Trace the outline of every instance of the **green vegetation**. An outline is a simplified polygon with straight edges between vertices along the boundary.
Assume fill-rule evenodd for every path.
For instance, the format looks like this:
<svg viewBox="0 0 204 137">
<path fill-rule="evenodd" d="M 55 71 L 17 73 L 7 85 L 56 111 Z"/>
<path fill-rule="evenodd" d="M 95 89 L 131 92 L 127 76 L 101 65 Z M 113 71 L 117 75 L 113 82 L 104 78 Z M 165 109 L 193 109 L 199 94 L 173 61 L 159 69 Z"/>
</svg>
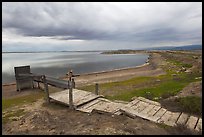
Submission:
<svg viewBox="0 0 204 137">
<path fill-rule="evenodd" d="M 190 74 L 182 73 L 176 76 L 175 77 L 168 73 L 169 74 L 152 77 L 139 77 L 123 81 L 117 82 L 113 82 L 101 84 L 99 86 L 99 92 L 104 95 L 109 99 L 115 100 L 119 100 L 130 101 L 132 97 L 137 96 L 141 96 L 150 99 L 155 100 L 167 98 L 170 96 L 176 95 L 177 93 L 190 83 L 196 81 L 195 76 L 196 78 L 199 74 L 194 73 Z M 94 85 L 89 85 L 91 86 L 86 86 L 81 88 L 81 89 L 93 92 L 95 89 Z M 159 82 L 156 81 L 159 80 Z"/>
<path fill-rule="evenodd" d="M 184 97 L 176 99 L 177 104 L 181 107 L 179 108 L 182 108 L 183 111 L 186 112 L 199 115 L 201 116 L 202 114 L 202 99 L 201 97 L 193 96 L 186 96 L 188 97 Z"/>
<path fill-rule="evenodd" d="M 108 96 L 108 98 L 113 99 L 118 99 L 126 101 L 130 101 L 132 97 L 136 96 L 140 96 L 148 98 L 153 100 L 157 100 L 165 96 L 165 98 L 169 97 L 170 95 L 174 95 L 180 91 L 187 84 L 177 82 L 175 81 L 167 81 L 162 83 L 157 86 L 152 87 L 148 88 L 144 88 L 136 90 L 126 91 L 128 92 L 124 93 L 114 96 Z M 169 96 L 166 96 L 167 95 Z"/>
<path fill-rule="evenodd" d="M 111 90 L 112 91 L 115 91 L 110 93 L 114 95 L 120 94 L 118 93 L 126 92 L 126 90 L 130 90 L 134 88 L 136 88 L 143 87 L 143 86 L 148 84 L 149 85 L 150 85 L 155 82 L 156 78 L 150 77 L 136 77 L 138 78 L 133 78 L 128 80 L 116 82 L 108 82 L 110 83 L 99 84 L 99 86 L 100 94 L 107 95 L 109 95 Z M 89 85 L 91 86 L 87 86 L 80 88 L 83 90 L 94 92 L 95 88 L 95 85 Z M 128 85 L 130 86 L 127 86 Z"/>
<path fill-rule="evenodd" d="M 36 93 L 24 96 L 14 98 L 6 99 L 2 99 L 2 110 L 4 110 L 14 106 L 17 106 L 30 103 L 34 102 L 43 97 L 44 97 L 45 93 L 44 95 L 44 92 L 34 92 Z"/>
<path fill-rule="evenodd" d="M 198 81 L 200 80 L 195 78 L 197 77 L 201 77 L 202 76 L 202 72 L 199 67 L 198 67 L 191 72 L 192 73 L 187 73 L 181 70 L 182 67 L 186 68 L 190 68 L 192 67 L 194 62 L 193 61 L 192 55 L 176 53 L 161 53 L 162 57 L 166 58 L 166 63 L 164 66 L 160 66 L 168 73 L 165 75 L 163 75 L 151 77 L 138 77 L 123 81 L 117 82 L 111 82 L 107 83 L 99 84 L 99 93 L 103 95 L 107 98 L 111 100 L 118 100 L 129 101 L 135 96 L 140 96 L 153 100 L 159 101 L 160 99 L 164 99 L 175 95 L 180 91 L 186 86 L 192 82 Z M 201 103 L 202 105 L 201 98 L 197 97 L 185 97 L 178 100 L 178 104 L 185 112 L 201 114 L 202 110 Z M 89 91 L 94 92 L 95 88 L 94 84 L 89 86 L 86 86 L 81 88 L 81 89 Z"/>
<path fill-rule="evenodd" d="M 45 92 L 42 90 L 42 91 L 33 92 L 33 93 L 28 95 L 12 98 L 10 98 L 6 99 L 2 98 L 2 109 L 4 112 L 4 110 L 12 107 L 21 105 L 35 102 L 36 101 L 41 98 L 45 98 L 46 96 Z M 51 93 L 61 91 L 61 89 L 53 87 L 49 87 L 49 92 Z"/>
<path fill-rule="evenodd" d="M 4 111 L 4 114 L 2 116 L 2 123 L 4 124 L 12 120 L 13 121 L 17 120 L 18 118 L 19 117 L 25 114 L 24 109 L 20 109 L 16 111 L 9 111 L 5 113 Z"/>
</svg>

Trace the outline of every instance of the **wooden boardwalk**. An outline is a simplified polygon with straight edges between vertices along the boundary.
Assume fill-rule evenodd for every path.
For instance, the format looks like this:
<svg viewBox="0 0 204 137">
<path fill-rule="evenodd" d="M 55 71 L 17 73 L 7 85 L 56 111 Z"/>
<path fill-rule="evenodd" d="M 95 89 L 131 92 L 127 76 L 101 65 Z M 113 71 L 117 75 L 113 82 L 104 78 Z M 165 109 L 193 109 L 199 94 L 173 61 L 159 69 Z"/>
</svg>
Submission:
<svg viewBox="0 0 204 137">
<path fill-rule="evenodd" d="M 93 94 L 93 93 L 81 90 L 75 89 L 73 89 L 73 104 L 76 109 L 77 107 L 89 102 L 94 100 L 100 97 L 101 97 L 103 96 Z M 53 93 L 52 92 L 49 96 L 49 98 L 61 103 L 66 105 L 69 106 L 69 90 L 62 90 L 64 91 Z"/>
<path fill-rule="evenodd" d="M 191 116 L 185 113 L 181 112 L 173 112 L 169 111 L 161 106 L 158 102 L 151 101 L 147 99 L 140 97 L 139 97 L 135 99 L 122 107 L 120 110 L 123 114 L 127 115 L 133 118 L 138 117 L 158 123 L 162 123 L 171 126 L 175 126 L 180 124 L 183 125 L 187 126 L 188 128 L 193 130 L 202 131 L 202 118 L 194 117 L 196 116 Z"/>
<path fill-rule="evenodd" d="M 101 113 L 108 113 L 112 115 L 122 115 L 120 114 L 126 115 L 133 118 L 139 117 L 148 120 L 158 123 L 162 123 L 171 126 L 175 126 L 179 124 L 184 125 L 185 125 L 190 129 L 200 131 L 202 131 L 202 118 L 195 117 L 182 112 L 173 112 L 169 111 L 161 106 L 160 103 L 149 100 L 142 97 L 138 97 L 133 100 L 134 101 L 128 102 L 117 102 L 106 99 L 102 96 L 93 94 L 93 93 L 81 90 L 75 89 L 73 89 L 73 101 L 74 107 L 76 110 L 88 113 L 96 112 Z M 50 94 L 49 97 L 54 100 L 69 106 L 69 94 L 68 90 L 66 90 L 59 92 Z"/>
</svg>

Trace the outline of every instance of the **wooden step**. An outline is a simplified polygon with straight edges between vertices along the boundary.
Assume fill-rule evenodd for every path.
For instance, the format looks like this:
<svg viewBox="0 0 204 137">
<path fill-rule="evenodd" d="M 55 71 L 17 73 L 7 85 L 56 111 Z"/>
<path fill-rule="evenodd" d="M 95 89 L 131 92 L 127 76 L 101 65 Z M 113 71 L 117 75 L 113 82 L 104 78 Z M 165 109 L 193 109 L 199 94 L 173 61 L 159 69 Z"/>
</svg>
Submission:
<svg viewBox="0 0 204 137">
<path fill-rule="evenodd" d="M 198 119 L 198 118 L 194 116 L 190 116 L 186 124 L 187 128 L 192 129 L 194 129 L 196 126 Z"/>
<path fill-rule="evenodd" d="M 93 94 L 93 93 L 81 90 L 73 89 L 73 104 L 76 108 L 77 107 L 84 104 L 96 99 L 100 97 L 101 97 L 103 96 Z M 62 103 L 65 104 L 69 105 L 69 92 L 68 90 L 64 90 L 64 91 L 53 93 L 52 93 L 48 96 L 52 99 Z"/>
</svg>

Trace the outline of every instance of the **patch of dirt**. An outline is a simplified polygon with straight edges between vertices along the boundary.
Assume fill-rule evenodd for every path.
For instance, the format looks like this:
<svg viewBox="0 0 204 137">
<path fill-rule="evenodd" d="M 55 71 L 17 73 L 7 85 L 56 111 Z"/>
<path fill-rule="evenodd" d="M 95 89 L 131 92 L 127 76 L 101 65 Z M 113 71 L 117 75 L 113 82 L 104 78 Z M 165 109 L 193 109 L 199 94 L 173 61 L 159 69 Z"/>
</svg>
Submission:
<svg viewBox="0 0 204 137">
<path fill-rule="evenodd" d="M 182 90 L 178 93 L 180 94 L 177 94 L 177 97 L 193 96 L 197 96 L 202 97 L 202 81 L 196 81 L 198 82 L 193 82 L 191 83 Z"/>
<path fill-rule="evenodd" d="M 178 135 L 180 131 L 167 129 L 160 127 L 156 124 L 149 121 L 138 118 L 133 119 L 122 115 L 118 116 L 116 115 L 112 116 L 108 114 L 102 114 L 94 113 L 90 114 L 72 110 L 64 106 L 55 103 L 47 104 L 44 103 L 44 100 L 41 99 L 34 103 L 25 106 L 20 109 L 24 109 L 27 113 L 21 117 L 17 120 L 3 125 L 2 130 L 4 136 L 9 134 L 13 135 L 15 134 L 22 135 L 29 135 L 33 134 L 38 135 L 61 135 L 59 134 L 66 135 L 168 135 L 174 133 Z"/>
<path fill-rule="evenodd" d="M 2 95 L 4 99 L 16 97 L 19 97 L 31 94 L 34 92 L 37 92 L 42 90 L 37 88 L 31 89 L 25 89 L 20 91 L 16 91 L 16 83 L 12 83 L 14 84 L 6 85 L 2 85 Z"/>
</svg>

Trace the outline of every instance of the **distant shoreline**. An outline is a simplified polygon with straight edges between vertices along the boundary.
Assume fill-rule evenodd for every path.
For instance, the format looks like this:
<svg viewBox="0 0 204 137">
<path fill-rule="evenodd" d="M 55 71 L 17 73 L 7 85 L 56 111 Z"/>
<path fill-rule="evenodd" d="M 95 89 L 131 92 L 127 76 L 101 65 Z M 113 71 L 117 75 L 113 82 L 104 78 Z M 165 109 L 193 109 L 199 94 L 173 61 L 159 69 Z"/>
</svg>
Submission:
<svg viewBox="0 0 204 137">
<path fill-rule="evenodd" d="M 1 52 L 4 53 L 52 53 L 55 52 L 53 53 L 60 52 L 105 52 L 103 51 L 35 51 L 37 52 L 33 51 L 29 51 L 31 52 Z"/>
</svg>

